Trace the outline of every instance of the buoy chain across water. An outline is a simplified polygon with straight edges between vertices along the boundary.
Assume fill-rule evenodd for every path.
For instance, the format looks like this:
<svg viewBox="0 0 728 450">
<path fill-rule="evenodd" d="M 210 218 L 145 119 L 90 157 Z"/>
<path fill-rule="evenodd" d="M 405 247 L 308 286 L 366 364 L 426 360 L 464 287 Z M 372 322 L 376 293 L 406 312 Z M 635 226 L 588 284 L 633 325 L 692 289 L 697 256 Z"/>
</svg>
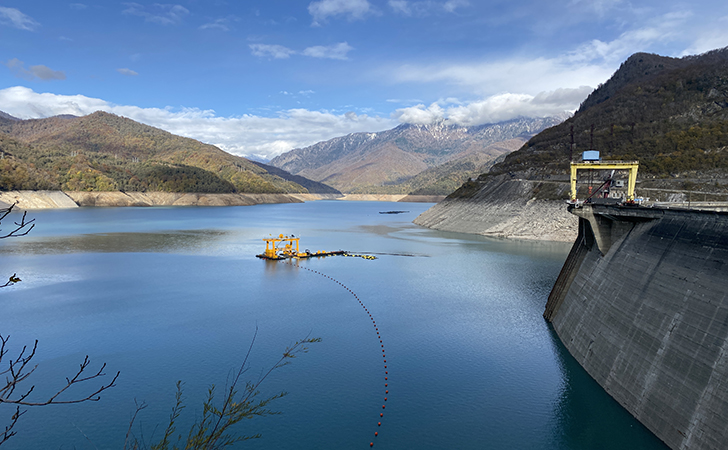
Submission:
<svg viewBox="0 0 728 450">
<path fill-rule="evenodd" d="M 385 379 L 385 395 L 389 395 L 388 384 L 388 369 L 383 340 L 375 320 L 367 308 L 354 292 L 342 283 L 335 279 L 323 273 L 295 264 L 288 260 L 284 260 L 284 262 L 298 268 L 307 270 L 325 277 L 335 282 L 345 288 L 357 300 L 369 317 L 375 329 L 377 337 L 381 345 L 385 374 L 384 381 Z M 344 253 L 344 256 L 350 256 L 361 257 L 365 259 L 376 259 L 376 257 L 368 255 L 357 255 Z M 379 418 L 383 418 L 384 413 L 380 411 Z M 378 421 L 376 426 L 381 427 L 382 422 Z M 375 446 L 373 440 L 369 445 L 371 447 Z M 378 431 L 375 431 L 374 436 L 378 438 Z M 386 409 L 386 405 L 382 404 L 382 409 Z M 384 397 L 384 401 L 387 402 L 387 397 Z"/>
<path fill-rule="evenodd" d="M 349 253 L 344 253 L 343 256 L 352 257 L 357 257 L 369 260 L 374 260 L 378 257 L 371 255 L 353 254 Z"/>
</svg>

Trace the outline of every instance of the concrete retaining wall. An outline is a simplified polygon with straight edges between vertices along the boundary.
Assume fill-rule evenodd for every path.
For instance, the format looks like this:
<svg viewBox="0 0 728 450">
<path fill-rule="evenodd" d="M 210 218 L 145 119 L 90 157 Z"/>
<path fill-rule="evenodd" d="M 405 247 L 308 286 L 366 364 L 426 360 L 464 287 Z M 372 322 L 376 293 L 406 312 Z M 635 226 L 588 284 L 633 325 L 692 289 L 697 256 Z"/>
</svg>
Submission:
<svg viewBox="0 0 728 450">
<path fill-rule="evenodd" d="M 603 388 L 648 428 L 673 449 L 728 449 L 728 213 L 594 206 L 578 211 L 581 232 L 550 296 L 545 315 L 572 355 Z"/>
</svg>

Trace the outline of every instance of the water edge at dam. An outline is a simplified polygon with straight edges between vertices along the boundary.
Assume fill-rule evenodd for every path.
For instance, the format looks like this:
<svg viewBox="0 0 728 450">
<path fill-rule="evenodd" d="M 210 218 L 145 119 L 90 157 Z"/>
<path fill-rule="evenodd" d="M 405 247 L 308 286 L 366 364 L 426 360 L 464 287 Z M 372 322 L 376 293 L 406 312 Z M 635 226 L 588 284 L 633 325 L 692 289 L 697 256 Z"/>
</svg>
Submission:
<svg viewBox="0 0 728 450">
<path fill-rule="evenodd" d="M 728 267 L 728 212 L 598 205 L 585 205 L 580 208 L 570 207 L 571 212 L 579 217 L 579 234 L 549 297 L 544 315 L 570 353 L 605 390 L 650 430 L 673 449 L 722 449 L 728 441 L 728 298 L 725 284 Z"/>
</svg>

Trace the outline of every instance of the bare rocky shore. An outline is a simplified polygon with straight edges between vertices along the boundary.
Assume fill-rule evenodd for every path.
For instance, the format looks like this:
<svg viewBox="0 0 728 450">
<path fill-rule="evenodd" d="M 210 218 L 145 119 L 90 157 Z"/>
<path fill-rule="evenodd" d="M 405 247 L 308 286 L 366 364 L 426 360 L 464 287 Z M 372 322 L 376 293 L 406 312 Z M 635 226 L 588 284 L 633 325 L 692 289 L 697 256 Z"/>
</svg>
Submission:
<svg viewBox="0 0 728 450">
<path fill-rule="evenodd" d="M 378 195 L 299 194 L 217 194 L 195 193 L 141 192 L 122 192 L 118 191 L 106 192 L 37 191 L 0 191 L 0 206 L 7 206 L 16 203 L 18 208 L 23 210 L 84 207 L 169 206 L 246 206 L 260 204 L 285 203 L 297 203 L 320 200 L 375 201 L 437 202 L 444 197 L 432 196 Z"/>
<path fill-rule="evenodd" d="M 374 201 L 397 202 L 413 202 L 436 203 L 444 199 L 445 195 L 416 195 L 394 194 L 344 194 L 344 196 L 338 199 L 349 201 Z"/>
<path fill-rule="evenodd" d="M 92 206 L 103 207 L 148 206 L 246 206 L 258 204 L 277 203 L 298 203 L 308 200 L 318 200 L 326 197 L 325 195 L 309 194 L 215 194 L 193 193 L 141 192 L 76 192 L 54 191 L 5 191 L 0 193 L 0 203 L 7 205 L 17 203 L 17 208 L 25 210 L 59 208 L 71 208 Z"/>
<path fill-rule="evenodd" d="M 567 212 L 566 204 L 562 198 L 568 188 L 568 183 L 557 183 L 499 178 L 483 185 L 473 182 L 472 192 L 461 195 L 457 192 L 423 213 L 414 220 L 415 224 L 438 230 L 482 235 L 494 237 L 550 241 L 573 242 L 578 233 L 578 218 Z"/>
</svg>

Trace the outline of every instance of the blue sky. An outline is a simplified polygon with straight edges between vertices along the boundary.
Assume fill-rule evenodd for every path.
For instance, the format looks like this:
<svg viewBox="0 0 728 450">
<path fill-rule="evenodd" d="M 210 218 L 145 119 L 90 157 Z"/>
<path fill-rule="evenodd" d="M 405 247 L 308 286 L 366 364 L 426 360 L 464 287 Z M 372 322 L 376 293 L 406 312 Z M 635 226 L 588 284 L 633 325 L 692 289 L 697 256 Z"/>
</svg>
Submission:
<svg viewBox="0 0 728 450">
<path fill-rule="evenodd" d="M 527 0 L 487 1 L 465 0 L 381 0 L 247 1 L 185 0 L 176 3 L 126 2 L 0 1 L 0 110 L 21 118 L 37 118 L 60 114 L 84 115 L 100 109 L 216 145 L 232 153 L 263 158 L 351 132 L 385 130 L 403 123 L 428 123 L 441 120 L 464 125 L 492 123 L 522 115 L 542 116 L 575 110 L 592 89 L 609 78 L 631 53 L 648 52 L 677 57 L 728 46 L 728 2 L 720 1 Z"/>
</svg>

